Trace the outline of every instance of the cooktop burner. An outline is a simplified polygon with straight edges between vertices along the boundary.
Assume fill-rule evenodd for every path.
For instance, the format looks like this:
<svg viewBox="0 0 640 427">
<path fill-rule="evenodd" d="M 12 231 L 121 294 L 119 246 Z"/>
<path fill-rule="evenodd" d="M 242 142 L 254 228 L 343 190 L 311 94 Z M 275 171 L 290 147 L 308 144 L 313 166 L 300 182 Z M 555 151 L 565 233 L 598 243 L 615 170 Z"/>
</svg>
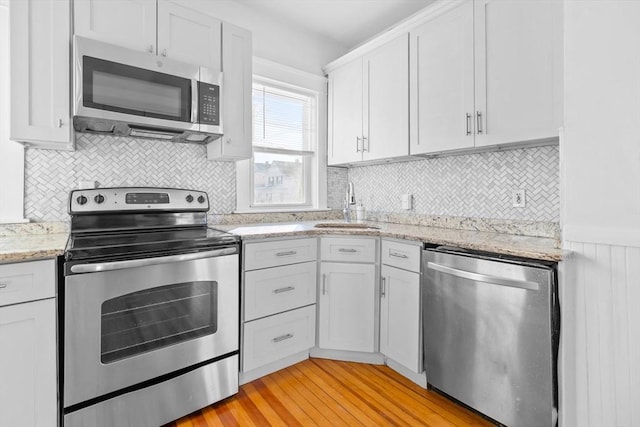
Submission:
<svg viewBox="0 0 640 427">
<path fill-rule="evenodd" d="M 237 236 L 216 229 L 205 227 L 195 228 L 165 229 L 138 231 L 130 231 L 114 233 L 110 232 L 81 234 L 72 234 L 68 242 L 65 255 L 67 260 L 75 260 L 107 257 L 112 258 L 130 257 L 140 253 L 186 252 L 202 250 L 236 244 L 240 241 Z"/>
</svg>

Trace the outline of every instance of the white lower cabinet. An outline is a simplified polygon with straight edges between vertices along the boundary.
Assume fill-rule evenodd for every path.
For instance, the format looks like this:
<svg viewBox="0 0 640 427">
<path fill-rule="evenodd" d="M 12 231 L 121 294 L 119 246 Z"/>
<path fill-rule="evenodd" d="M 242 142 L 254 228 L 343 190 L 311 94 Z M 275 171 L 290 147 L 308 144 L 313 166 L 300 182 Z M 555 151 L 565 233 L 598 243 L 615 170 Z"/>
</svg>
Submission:
<svg viewBox="0 0 640 427">
<path fill-rule="evenodd" d="M 314 347 L 316 339 L 316 292 L 317 264 L 316 258 L 317 238 L 273 240 L 245 243 L 243 253 L 244 258 L 242 311 L 243 315 L 240 382 L 244 383 L 268 374 L 282 368 L 308 358 L 310 348 Z"/>
<path fill-rule="evenodd" d="M 315 304 L 246 323 L 244 324 L 243 371 L 250 371 L 313 347 L 315 343 L 316 310 Z"/>
<path fill-rule="evenodd" d="M 55 260 L 0 265 L 0 376 L 0 426 L 50 427 L 57 426 L 57 388 L 56 327 L 55 280 Z M 44 298 L 38 300 L 16 299 L 16 296 L 33 296 Z M 39 271 L 52 272 L 49 277 L 41 277 Z M 28 273 L 31 268 L 33 274 Z"/>
<path fill-rule="evenodd" d="M 403 270 L 385 265 L 381 269 L 381 281 L 380 352 L 416 373 L 420 373 L 422 369 L 422 354 L 420 334 L 420 274 Z"/>
<path fill-rule="evenodd" d="M 423 352 L 421 302 L 421 243 L 383 239 L 381 243 L 380 327 L 380 352 L 384 355 L 389 366 L 421 385 L 426 386 L 426 379 L 423 369 Z"/>
<path fill-rule="evenodd" d="M 375 265 L 367 264 L 347 264 L 323 262 L 321 268 L 321 288 L 319 302 L 319 347 L 325 349 L 370 352 L 376 351 L 375 338 Z"/>
<path fill-rule="evenodd" d="M 318 348 L 325 350 L 335 350 L 372 353 L 378 350 L 377 334 L 378 330 L 378 307 L 376 295 L 377 281 L 378 239 L 369 237 L 322 237 L 321 242 L 321 258 L 318 309 Z"/>
</svg>

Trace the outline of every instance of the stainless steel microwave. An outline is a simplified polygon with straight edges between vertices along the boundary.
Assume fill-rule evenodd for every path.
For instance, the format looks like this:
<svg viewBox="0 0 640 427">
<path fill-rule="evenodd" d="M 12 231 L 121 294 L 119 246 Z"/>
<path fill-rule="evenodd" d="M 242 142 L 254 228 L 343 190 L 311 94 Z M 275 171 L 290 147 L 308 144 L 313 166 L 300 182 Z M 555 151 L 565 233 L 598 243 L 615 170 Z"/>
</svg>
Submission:
<svg viewBox="0 0 640 427">
<path fill-rule="evenodd" d="M 74 36 L 74 101 L 73 121 L 75 131 L 112 135 L 169 140 L 178 142 L 207 143 L 218 138 L 223 134 L 222 104 L 222 72 L 176 61 L 145 52 L 132 50 L 77 36 Z"/>
</svg>

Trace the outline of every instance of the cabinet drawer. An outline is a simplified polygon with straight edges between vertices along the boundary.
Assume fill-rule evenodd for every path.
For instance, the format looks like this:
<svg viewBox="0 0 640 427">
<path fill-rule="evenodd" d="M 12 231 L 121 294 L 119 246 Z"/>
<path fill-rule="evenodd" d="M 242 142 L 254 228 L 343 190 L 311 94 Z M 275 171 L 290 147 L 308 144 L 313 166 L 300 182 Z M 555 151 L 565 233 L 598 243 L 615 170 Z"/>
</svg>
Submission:
<svg viewBox="0 0 640 427">
<path fill-rule="evenodd" d="M 297 239 L 256 243 L 249 243 L 245 244 L 244 265 L 245 270 L 252 270 L 261 268 L 272 267 L 311 261 L 315 261 L 317 256 L 317 242 L 316 238 L 306 238 L 304 239 Z"/>
<path fill-rule="evenodd" d="M 376 238 L 321 238 L 321 255 L 322 261 L 357 262 L 376 262 Z"/>
<path fill-rule="evenodd" d="M 315 345 L 315 333 L 316 305 L 311 305 L 302 308 L 253 321 L 244 324 L 243 355 L 243 372 L 247 372 L 256 368 L 308 349 Z"/>
<path fill-rule="evenodd" d="M 419 273 L 421 268 L 420 260 L 421 254 L 421 247 L 416 245 L 386 240 L 382 240 L 381 247 L 381 263 L 387 265 Z"/>
<path fill-rule="evenodd" d="M 54 259 L 37 261 L 0 265 L 0 306 L 19 303 L 46 298 L 55 297 L 56 265 Z"/>
<path fill-rule="evenodd" d="M 245 322 L 262 317 L 315 303 L 316 297 L 316 261 L 305 263 L 246 272 L 245 277 L 244 310 Z"/>
</svg>

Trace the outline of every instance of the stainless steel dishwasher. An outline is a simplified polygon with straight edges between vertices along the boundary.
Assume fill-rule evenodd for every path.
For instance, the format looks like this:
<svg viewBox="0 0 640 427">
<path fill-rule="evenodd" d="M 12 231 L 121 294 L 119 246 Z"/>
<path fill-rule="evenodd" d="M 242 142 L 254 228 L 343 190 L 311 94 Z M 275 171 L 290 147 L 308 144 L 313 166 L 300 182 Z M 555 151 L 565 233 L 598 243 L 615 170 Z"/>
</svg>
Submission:
<svg viewBox="0 0 640 427">
<path fill-rule="evenodd" d="M 425 364 L 429 386 L 446 394 L 502 424 L 512 427 L 525 426 L 537 427 L 557 425 L 557 382 L 556 367 L 560 321 L 555 264 L 517 259 L 470 252 L 455 248 L 439 247 L 425 250 L 423 255 L 423 323 Z"/>
</svg>

